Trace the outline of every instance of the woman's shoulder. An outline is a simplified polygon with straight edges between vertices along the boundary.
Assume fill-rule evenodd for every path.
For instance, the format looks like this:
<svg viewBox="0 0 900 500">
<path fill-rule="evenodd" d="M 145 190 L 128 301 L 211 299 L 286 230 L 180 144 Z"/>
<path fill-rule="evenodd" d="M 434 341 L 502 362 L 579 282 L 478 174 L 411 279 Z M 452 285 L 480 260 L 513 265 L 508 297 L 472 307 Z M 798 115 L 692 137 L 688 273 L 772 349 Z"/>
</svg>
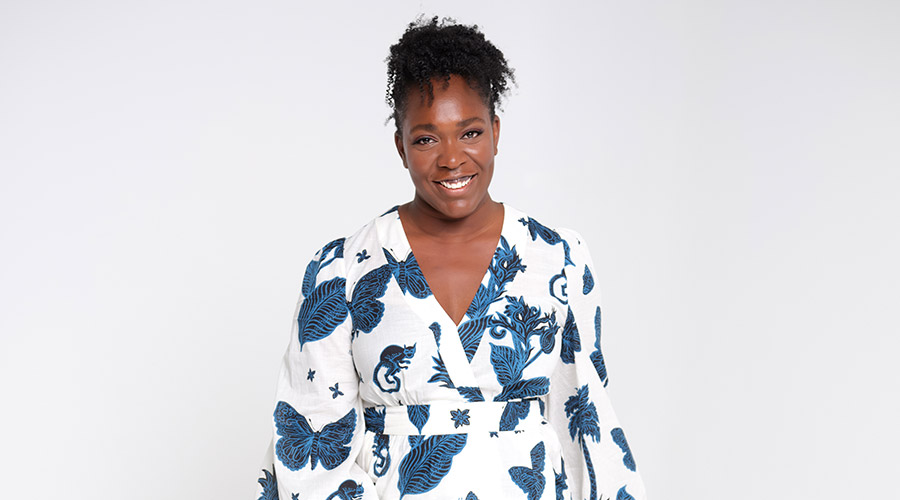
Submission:
<svg viewBox="0 0 900 500">
<path fill-rule="evenodd" d="M 569 246 L 581 246 L 583 243 L 583 238 L 579 232 L 569 227 L 554 224 L 549 220 L 545 220 L 543 216 L 536 217 L 508 205 L 504 204 L 508 214 L 519 224 L 524 227 L 532 241 L 543 241 L 547 243 L 554 244 L 561 242 L 565 242 Z"/>
</svg>

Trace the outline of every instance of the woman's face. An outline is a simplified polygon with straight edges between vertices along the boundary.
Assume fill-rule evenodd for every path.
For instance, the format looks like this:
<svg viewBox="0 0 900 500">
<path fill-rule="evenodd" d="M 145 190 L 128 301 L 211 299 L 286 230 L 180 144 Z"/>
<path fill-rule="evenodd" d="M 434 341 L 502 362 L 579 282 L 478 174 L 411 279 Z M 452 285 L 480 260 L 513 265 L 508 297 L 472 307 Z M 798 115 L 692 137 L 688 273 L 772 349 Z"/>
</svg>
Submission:
<svg viewBox="0 0 900 500">
<path fill-rule="evenodd" d="M 405 166 L 408 170 L 416 190 L 415 202 L 427 205 L 443 218 L 460 219 L 472 214 L 486 201 L 490 201 L 488 189 L 492 177 L 494 158 L 497 153 L 500 126 L 498 117 L 491 118 L 490 111 L 476 90 L 471 88 L 463 77 L 452 75 L 446 88 L 441 80 L 433 80 L 434 98 L 430 106 L 416 88 L 409 94 L 399 133 L 395 134 L 396 146 Z"/>
</svg>

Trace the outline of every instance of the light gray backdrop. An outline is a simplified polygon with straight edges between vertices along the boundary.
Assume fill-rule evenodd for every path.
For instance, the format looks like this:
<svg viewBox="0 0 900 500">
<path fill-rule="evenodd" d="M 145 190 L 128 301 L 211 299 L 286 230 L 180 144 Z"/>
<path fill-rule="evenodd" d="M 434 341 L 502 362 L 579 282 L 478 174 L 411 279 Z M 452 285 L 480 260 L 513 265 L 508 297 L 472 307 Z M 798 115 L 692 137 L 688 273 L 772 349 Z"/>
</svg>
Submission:
<svg viewBox="0 0 900 500">
<path fill-rule="evenodd" d="M 267 442 L 278 362 L 287 343 L 303 271 L 314 250 L 413 194 L 393 147 L 384 98 L 386 51 L 419 11 L 477 23 L 508 57 L 520 82 L 505 108 L 492 195 L 551 224 L 578 229 L 590 243 L 604 300 L 604 345 L 612 380 L 609 388 L 652 499 L 897 498 L 900 377 L 897 373 L 900 185 L 900 3 L 892 1 L 379 2 L 89 1 L 4 0 L 0 2 L 0 333 L 0 385 L 0 496 L 7 498 L 250 499 Z"/>
</svg>

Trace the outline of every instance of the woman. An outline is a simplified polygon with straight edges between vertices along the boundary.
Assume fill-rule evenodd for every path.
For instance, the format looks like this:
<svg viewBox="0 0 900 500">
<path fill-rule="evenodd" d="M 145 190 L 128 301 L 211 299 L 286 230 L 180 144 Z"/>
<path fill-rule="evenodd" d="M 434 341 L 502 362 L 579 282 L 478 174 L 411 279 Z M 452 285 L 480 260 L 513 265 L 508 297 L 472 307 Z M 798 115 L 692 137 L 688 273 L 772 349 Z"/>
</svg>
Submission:
<svg viewBox="0 0 900 500">
<path fill-rule="evenodd" d="M 493 201 L 488 192 L 499 142 L 500 122 L 494 108 L 513 76 L 503 56 L 476 28 L 432 21 L 412 24 L 388 57 L 389 101 L 394 110 L 396 148 L 415 186 L 414 199 L 379 216 L 350 236 L 332 241 L 318 251 L 306 269 L 293 332 L 279 378 L 273 422 L 274 437 L 260 482 L 260 498 L 333 499 L 474 499 L 645 498 L 630 450 L 605 393 L 606 373 L 600 348 L 600 307 L 587 246 L 574 230 L 553 230 L 512 207 Z"/>
</svg>

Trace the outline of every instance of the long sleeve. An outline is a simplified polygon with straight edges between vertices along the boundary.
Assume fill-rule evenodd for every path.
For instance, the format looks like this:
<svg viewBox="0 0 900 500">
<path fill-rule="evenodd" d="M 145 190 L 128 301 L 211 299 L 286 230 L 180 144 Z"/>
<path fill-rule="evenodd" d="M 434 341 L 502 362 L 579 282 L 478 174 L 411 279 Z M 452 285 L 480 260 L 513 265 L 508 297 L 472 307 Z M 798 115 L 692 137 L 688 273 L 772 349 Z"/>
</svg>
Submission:
<svg viewBox="0 0 900 500">
<path fill-rule="evenodd" d="M 273 415 L 273 437 L 259 480 L 258 499 L 276 499 L 328 500 L 335 499 L 371 500 L 377 498 L 374 486 L 368 474 L 355 462 L 364 446 L 364 423 L 362 406 L 358 394 L 359 381 L 351 352 L 351 321 L 347 303 L 345 265 L 343 259 L 343 238 L 328 244 L 317 253 L 307 267 L 300 297 L 295 312 L 291 338 L 283 359 L 278 380 Z"/>
<path fill-rule="evenodd" d="M 567 316 L 562 335 L 563 341 L 559 363 L 551 378 L 551 388 L 548 397 L 547 418 L 559 437 L 565 469 L 568 492 L 572 498 L 631 500 L 646 498 L 644 486 L 622 429 L 614 412 L 605 388 L 608 381 L 606 369 L 600 347 L 601 320 L 600 293 L 594 281 L 594 269 L 587 246 L 578 233 L 570 230 L 561 230 L 560 234 L 567 244 L 567 256 L 564 268 L 568 303 Z"/>
</svg>

